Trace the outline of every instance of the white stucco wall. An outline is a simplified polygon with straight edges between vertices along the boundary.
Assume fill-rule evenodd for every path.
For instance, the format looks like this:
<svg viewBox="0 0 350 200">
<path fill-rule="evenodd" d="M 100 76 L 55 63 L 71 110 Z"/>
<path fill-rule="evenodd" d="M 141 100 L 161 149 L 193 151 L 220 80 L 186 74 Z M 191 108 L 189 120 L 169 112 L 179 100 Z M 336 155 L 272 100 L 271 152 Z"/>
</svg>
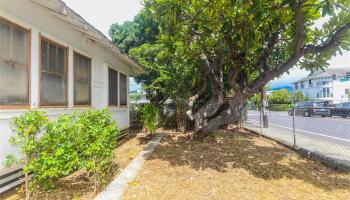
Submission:
<svg viewBox="0 0 350 200">
<path fill-rule="evenodd" d="M 57 13 L 49 10 L 29 0 L 0 0 L 0 16 L 8 20 L 31 30 L 31 86 L 30 91 L 31 95 L 30 102 L 30 107 L 44 111 L 52 118 L 64 113 L 70 113 L 74 111 L 87 109 L 89 108 L 74 108 L 73 69 L 73 51 L 86 55 L 92 59 L 92 109 L 100 109 L 108 106 L 108 66 L 122 73 L 127 75 L 127 80 L 129 80 L 129 75 L 133 73 L 131 67 L 116 56 L 113 52 L 96 42 L 88 38 L 74 26 L 67 23 L 56 17 Z M 40 35 L 67 47 L 69 52 L 68 57 L 68 108 L 39 108 L 39 41 Z M 12 134 L 10 123 L 13 117 L 17 116 L 26 111 L 25 109 L 0 109 L 0 169 L 4 168 L 3 162 L 7 154 L 13 154 L 18 156 L 17 150 L 8 144 L 8 139 Z M 123 107 L 116 107 L 110 108 L 114 119 L 116 120 L 120 129 L 125 129 L 129 127 L 129 109 L 127 105 Z"/>
</svg>

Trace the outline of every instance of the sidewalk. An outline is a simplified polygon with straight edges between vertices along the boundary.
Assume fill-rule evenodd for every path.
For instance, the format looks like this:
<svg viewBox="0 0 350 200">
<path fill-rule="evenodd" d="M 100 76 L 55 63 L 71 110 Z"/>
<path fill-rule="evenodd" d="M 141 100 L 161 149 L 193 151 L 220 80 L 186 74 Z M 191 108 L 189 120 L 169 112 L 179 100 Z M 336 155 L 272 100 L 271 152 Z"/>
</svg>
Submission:
<svg viewBox="0 0 350 200">
<path fill-rule="evenodd" d="M 138 154 L 131 162 L 121 173 L 118 177 L 109 184 L 106 189 L 96 196 L 94 200 L 116 200 L 120 199 L 124 191 L 128 186 L 129 183 L 134 180 L 138 172 L 142 168 L 143 164 L 148 157 L 152 154 L 155 148 L 159 143 L 163 137 L 163 135 L 157 135 L 147 144 L 143 151 Z"/>
<path fill-rule="evenodd" d="M 337 165 L 345 166 L 350 169 L 350 143 L 347 141 L 341 141 L 330 138 L 326 138 L 315 135 L 305 133 L 297 131 L 295 136 L 296 140 L 296 147 L 300 149 L 300 148 L 308 151 L 308 153 L 312 153 L 317 154 L 323 157 L 322 159 L 330 160 Z M 293 130 L 271 125 L 267 128 L 260 128 L 260 124 L 254 121 L 248 120 L 244 123 L 244 127 L 257 133 L 261 133 L 263 135 L 281 142 L 291 147 L 295 146 L 294 145 L 294 137 Z"/>
</svg>

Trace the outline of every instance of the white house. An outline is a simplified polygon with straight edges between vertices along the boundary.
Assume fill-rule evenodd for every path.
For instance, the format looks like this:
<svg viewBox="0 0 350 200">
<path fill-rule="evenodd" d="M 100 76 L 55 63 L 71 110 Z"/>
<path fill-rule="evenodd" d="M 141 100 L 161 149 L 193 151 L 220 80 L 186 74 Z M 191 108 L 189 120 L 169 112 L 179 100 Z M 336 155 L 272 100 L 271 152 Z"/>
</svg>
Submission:
<svg viewBox="0 0 350 200">
<path fill-rule="evenodd" d="M 318 100 L 327 101 L 332 104 L 336 104 L 342 102 L 346 102 L 350 100 L 350 68 L 334 69 L 336 68 L 328 68 L 328 69 L 317 71 L 312 72 L 306 77 L 298 81 L 293 83 L 294 84 L 294 88 L 297 92 L 299 90 L 303 92 L 304 95 L 309 97 L 312 100 Z"/>
<path fill-rule="evenodd" d="M 128 84 L 129 76 L 144 72 L 141 68 L 100 32 L 67 6 L 60 0 L 0 0 L 0 169 L 4 168 L 3 162 L 6 156 L 11 153 L 18 156 L 17 150 L 8 144 L 8 138 L 13 134 L 11 130 L 11 121 L 13 117 L 21 114 L 30 108 L 38 109 L 47 112 L 48 116 L 53 118 L 59 114 L 92 108 L 98 109 L 108 107 L 112 113 L 113 117 L 117 122 L 120 129 L 129 129 L 129 113 Z"/>
</svg>

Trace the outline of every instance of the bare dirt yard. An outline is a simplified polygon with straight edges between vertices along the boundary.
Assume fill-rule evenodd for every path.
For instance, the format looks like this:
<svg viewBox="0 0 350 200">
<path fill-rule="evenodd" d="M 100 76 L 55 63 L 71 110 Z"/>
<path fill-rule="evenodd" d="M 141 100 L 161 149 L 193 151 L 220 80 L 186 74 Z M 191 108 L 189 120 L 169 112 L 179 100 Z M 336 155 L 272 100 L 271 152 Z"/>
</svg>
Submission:
<svg viewBox="0 0 350 200">
<path fill-rule="evenodd" d="M 130 183 L 122 199 L 138 199 L 142 200 L 151 199 L 159 200 L 176 199 L 235 199 L 239 200 L 250 199 L 318 199 L 342 199 L 346 200 L 350 199 L 350 174 L 338 172 L 330 169 L 317 162 L 301 157 L 296 153 L 270 140 L 242 131 L 236 130 L 232 131 L 220 131 L 202 141 L 189 140 L 186 135 L 178 133 L 167 134 L 153 154 L 147 161 L 135 180 Z"/>
<path fill-rule="evenodd" d="M 67 177 L 62 181 L 57 190 L 52 191 L 48 193 L 41 192 L 32 198 L 41 200 L 43 199 L 56 200 L 64 200 L 68 199 L 81 200 L 88 200 L 93 199 L 93 188 L 92 181 L 86 178 L 86 173 L 83 171 L 79 171 Z M 138 153 L 142 151 L 145 146 L 152 138 L 152 136 L 141 133 L 136 134 L 134 133 L 118 142 L 118 146 L 115 151 L 115 155 L 113 171 L 106 184 L 112 180 L 120 174 L 121 170 L 125 168 L 129 163 Z M 20 200 L 25 199 L 24 193 L 21 187 L 10 191 L 0 196 L 0 200 Z"/>
</svg>

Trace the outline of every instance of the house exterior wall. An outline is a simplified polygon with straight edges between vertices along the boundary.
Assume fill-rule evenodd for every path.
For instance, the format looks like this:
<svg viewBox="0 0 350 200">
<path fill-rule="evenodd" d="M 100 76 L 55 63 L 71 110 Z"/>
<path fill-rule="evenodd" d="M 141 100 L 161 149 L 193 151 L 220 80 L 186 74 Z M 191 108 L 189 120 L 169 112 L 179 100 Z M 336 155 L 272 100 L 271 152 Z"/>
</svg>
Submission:
<svg viewBox="0 0 350 200">
<path fill-rule="evenodd" d="M 56 17 L 57 13 L 28 0 L 0 0 L 0 17 L 31 30 L 31 47 L 30 62 L 31 66 L 30 75 L 30 107 L 38 110 L 45 111 L 50 118 L 54 118 L 63 113 L 71 113 L 77 111 L 81 111 L 92 108 L 97 109 L 108 107 L 108 68 L 112 68 L 127 76 L 127 87 L 129 84 L 129 75 L 133 73 L 131 67 L 116 56 L 114 53 L 98 43 L 90 39 L 72 25 Z M 39 104 L 39 95 L 40 43 L 40 36 L 50 39 L 68 48 L 68 106 L 64 108 L 41 108 Z M 74 107 L 73 53 L 74 51 L 91 58 L 92 62 L 91 66 L 92 70 L 91 103 L 91 107 Z M 19 156 L 18 150 L 8 144 L 9 137 L 13 135 L 11 128 L 11 124 L 12 118 L 25 112 L 29 108 L 13 109 L 0 109 L 0 170 L 4 168 L 4 162 L 6 155 L 11 154 Z M 129 127 L 129 97 L 127 100 L 127 106 L 118 106 L 109 108 L 120 129 L 125 129 Z"/>
<path fill-rule="evenodd" d="M 340 80 L 346 78 L 337 76 L 335 81 L 332 77 L 326 77 L 311 79 L 311 85 L 309 84 L 309 80 L 305 81 L 301 81 L 294 83 L 294 88 L 297 92 L 299 90 L 303 92 L 304 95 L 309 97 L 311 101 L 312 100 L 328 101 L 333 104 L 350 101 L 350 93 L 346 94 L 346 90 L 349 89 L 350 91 L 350 80 L 348 81 L 342 81 Z M 324 90 L 326 91 L 326 96 L 322 95 Z M 327 90 L 329 91 L 329 95 L 327 95 Z M 304 85 L 304 87 L 301 86 Z"/>
</svg>

